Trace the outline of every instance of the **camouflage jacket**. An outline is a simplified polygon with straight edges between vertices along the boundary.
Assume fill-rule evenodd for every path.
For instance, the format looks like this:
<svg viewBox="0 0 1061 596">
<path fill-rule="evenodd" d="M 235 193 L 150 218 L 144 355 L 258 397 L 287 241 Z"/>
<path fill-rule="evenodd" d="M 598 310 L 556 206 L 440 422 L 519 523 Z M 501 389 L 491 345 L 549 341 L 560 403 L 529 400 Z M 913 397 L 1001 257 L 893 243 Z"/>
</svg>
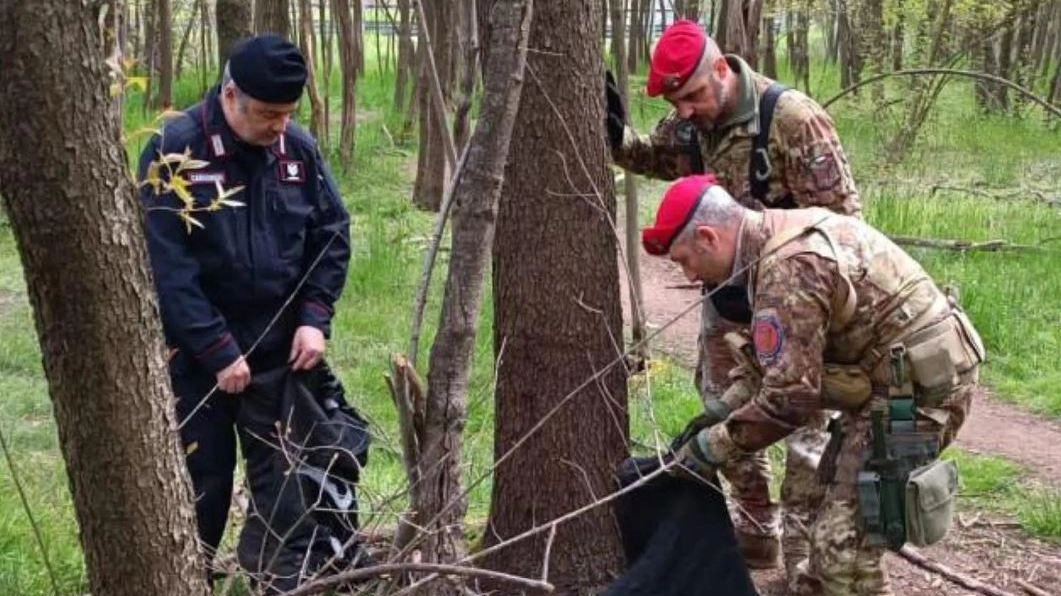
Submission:
<svg viewBox="0 0 1061 596">
<path fill-rule="evenodd" d="M 649 136 L 638 135 L 631 127 L 625 128 L 623 146 L 612 154 L 615 163 L 635 173 L 668 180 L 694 174 L 687 150 L 694 131 L 698 133 L 702 162 L 707 172 L 715 174 L 723 187 L 741 203 L 752 209 L 781 208 L 779 204 L 790 194 L 797 207 L 821 206 L 846 215 L 861 215 L 860 199 L 848 163 L 831 118 L 816 102 L 797 90 L 789 89 L 777 101 L 769 137 L 768 151 L 771 170 L 766 199 L 761 202 L 752 198 L 748 174 L 753 142 L 759 131 L 759 97 L 773 81 L 751 70 L 749 66 L 736 56 L 726 56 L 740 77 L 744 96 L 737 114 L 721 126 L 707 130 L 690 120 L 682 119 L 673 111 L 660 121 Z"/>
<path fill-rule="evenodd" d="M 777 441 L 803 425 L 809 416 L 822 407 L 821 384 L 824 365 L 859 365 L 876 384 L 886 384 L 890 370 L 887 348 L 947 318 L 956 310 L 916 261 L 874 228 L 855 218 L 838 216 L 822 209 L 768 210 L 745 220 L 740 237 L 738 264 L 747 263 L 766 255 L 748 274 L 754 313 L 752 324 L 753 343 L 763 373 L 757 395 L 708 432 L 708 445 L 716 456 L 727 458 L 735 451 L 755 451 Z"/>
</svg>

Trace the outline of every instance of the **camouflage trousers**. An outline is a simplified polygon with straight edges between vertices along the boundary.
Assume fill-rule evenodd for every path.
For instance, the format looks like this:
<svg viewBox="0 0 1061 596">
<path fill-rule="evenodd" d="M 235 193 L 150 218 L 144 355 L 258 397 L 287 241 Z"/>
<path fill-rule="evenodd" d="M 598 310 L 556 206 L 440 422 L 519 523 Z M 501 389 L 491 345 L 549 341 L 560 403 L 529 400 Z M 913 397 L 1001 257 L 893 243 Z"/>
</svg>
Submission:
<svg viewBox="0 0 1061 596">
<path fill-rule="evenodd" d="M 780 505 L 770 497 L 771 465 L 764 450 L 740 458 L 720 470 L 730 486 L 730 496 L 734 503 L 734 523 L 738 532 L 746 535 L 775 537 L 781 534 L 783 559 L 788 577 L 792 577 L 798 563 L 807 558 L 809 551 L 809 532 L 824 494 L 824 488 L 818 480 L 817 468 L 820 457 L 828 441 L 826 412 L 822 412 L 810 420 L 808 424 L 786 438 L 785 476 L 782 480 Z M 741 329 L 740 325 L 721 318 L 709 300 L 705 299 L 699 341 L 699 355 L 696 377 L 697 386 L 705 403 L 722 395 L 729 383 L 728 373 L 737 364 L 722 338 L 727 332 Z"/>
<path fill-rule="evenodd" d="M 860 522 L 857 478 L 872 438 L 870 414 L 873 404 L 869 404 L 858 413 L 845 413 L 841 415 L 842 442 L 836 462 L 835 475 L 826 492 L 826 496 L 810 534 L 810 554 L 807 560 L 799 565 L 794 576 L 790 575 L 789 594 L 803 596 L 888 596 L 892 594 L 883 560 L 884 548 L 866 546 Z M 918 426 L 939 431 L 942 450 L 952 441 L 968 413 L 973 395 L 980 389 L 975 384 L 958 388 L 929 419 L 919 417 Z"/>
</svg>

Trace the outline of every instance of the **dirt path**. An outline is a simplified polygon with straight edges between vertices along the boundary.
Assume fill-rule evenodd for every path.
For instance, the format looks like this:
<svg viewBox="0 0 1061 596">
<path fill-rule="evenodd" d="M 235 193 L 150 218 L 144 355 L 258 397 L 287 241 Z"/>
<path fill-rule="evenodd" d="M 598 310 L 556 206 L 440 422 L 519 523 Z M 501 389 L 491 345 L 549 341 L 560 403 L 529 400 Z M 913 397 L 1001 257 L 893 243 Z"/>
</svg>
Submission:
<svg viewBox="0 0 1061 596">
<path fill-rule="evenodd" d="M 1031 583 L 1049 593 L 1061 595 L 1061 545 L 1041 542 L 1004 522 L 998 525 L 973 511 L 966 511 L 944 541 L 922 551 L 924 555 L 954 570 L 1002 589 L 1011 594 L 1025 594 L 1017 580 Z M 1030 474 L 1047 483 L 1061 486 L 1061 451 L 1055 447 L 1061 443 L 1061 425 L 1030 414 L 1012 405 L 987 397 L 976 402 L 958 438 L 958 444 L 966 450 L 987 454 L 996 454 L 1025 466 Z M 652 258 L 640 250 L 645 310 L 650 333 L 659 333 L 651 342 L 652 349 L 665 352 L 690 366 L 696 359 L 696 340 L 700 317 L 698 307 L 664 329 L 660 329 L 700 297 L 699 290 L 690 287 L 677 267 L 665 259 Z M 898 595 L 931 595 L 960 596 L 974 593 L 932 572 L 927 571 L 890 552 L 886 558 L 894 593 Z M 763 596 L 783 596 L 785 592 L 783 575 L 780 571 L 754 572 L 755 581 Z M 625 312 L 629 313 L 625 274 L 621 274 Z"/>
<path fill-rule="evenodd" d="M 996 454 L 1025 466 L 1030 474 L 1050 484 L 1061 485 L 1061 450 L 1054 447 L 1061 444 L 1061 424 L 1036 416 L 1010 404 L 989 397 L 977 400 L 956 442 L 964 449 L 979 453 Z M 685 310 L 690 303 L 699 299 L 699 289 L 691 288 L 678 267 L 666 259 L 652 258 L 642 251 L 641 268 L 645 308 L 649 331 L 654 332 Z M 684 363 L 692 365 L 696 357 L 696 341 L 700 319 L 699 308 L 694 310 L 660 332 L 651 343 L 652 348 L 672 355 Z M 629 311 L 624 275 L 623 296 L 625 313 Z"/>
</svg>

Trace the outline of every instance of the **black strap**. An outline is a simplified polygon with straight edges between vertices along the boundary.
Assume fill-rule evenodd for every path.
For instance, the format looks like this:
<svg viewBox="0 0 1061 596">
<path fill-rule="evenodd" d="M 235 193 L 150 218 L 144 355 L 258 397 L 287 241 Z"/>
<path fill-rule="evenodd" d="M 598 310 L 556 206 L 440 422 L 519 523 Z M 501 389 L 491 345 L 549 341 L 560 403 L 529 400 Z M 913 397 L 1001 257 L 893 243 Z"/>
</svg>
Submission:
<svg viewBox="0 0 1061 596">
<path fill-rule="evenodd" d="M 773 82 L 763 93 L 760 99 L 759 112 L 759 132 L 754 139 L 749 168 L 750 195 L 760 201 L 764 201 L 770 188 L 768 183 L 772 170 L 768 150 L 770 130 L 776 104 L 779 98 L 788 88 L 780 83 Z"/>
</svg>

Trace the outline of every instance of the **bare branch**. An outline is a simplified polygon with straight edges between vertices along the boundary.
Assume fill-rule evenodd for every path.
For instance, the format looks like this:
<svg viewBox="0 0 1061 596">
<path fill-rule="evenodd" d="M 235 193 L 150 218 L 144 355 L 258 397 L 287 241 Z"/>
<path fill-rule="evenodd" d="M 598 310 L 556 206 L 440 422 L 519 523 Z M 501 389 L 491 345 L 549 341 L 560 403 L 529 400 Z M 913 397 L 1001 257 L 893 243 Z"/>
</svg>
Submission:
<svg viewBox="0 0 1061 596">
<path fill-rule="evenodd" d="M 1015 595 L 951 569 L 950 568 L 927 557 L 909 545 L 905 545 L 899 550 L 899 554 L 905 559 L 926 570 L 937 573 L 950 581 L 968 589 L 990 596 L 1015 596 Z"/>
</svg>

